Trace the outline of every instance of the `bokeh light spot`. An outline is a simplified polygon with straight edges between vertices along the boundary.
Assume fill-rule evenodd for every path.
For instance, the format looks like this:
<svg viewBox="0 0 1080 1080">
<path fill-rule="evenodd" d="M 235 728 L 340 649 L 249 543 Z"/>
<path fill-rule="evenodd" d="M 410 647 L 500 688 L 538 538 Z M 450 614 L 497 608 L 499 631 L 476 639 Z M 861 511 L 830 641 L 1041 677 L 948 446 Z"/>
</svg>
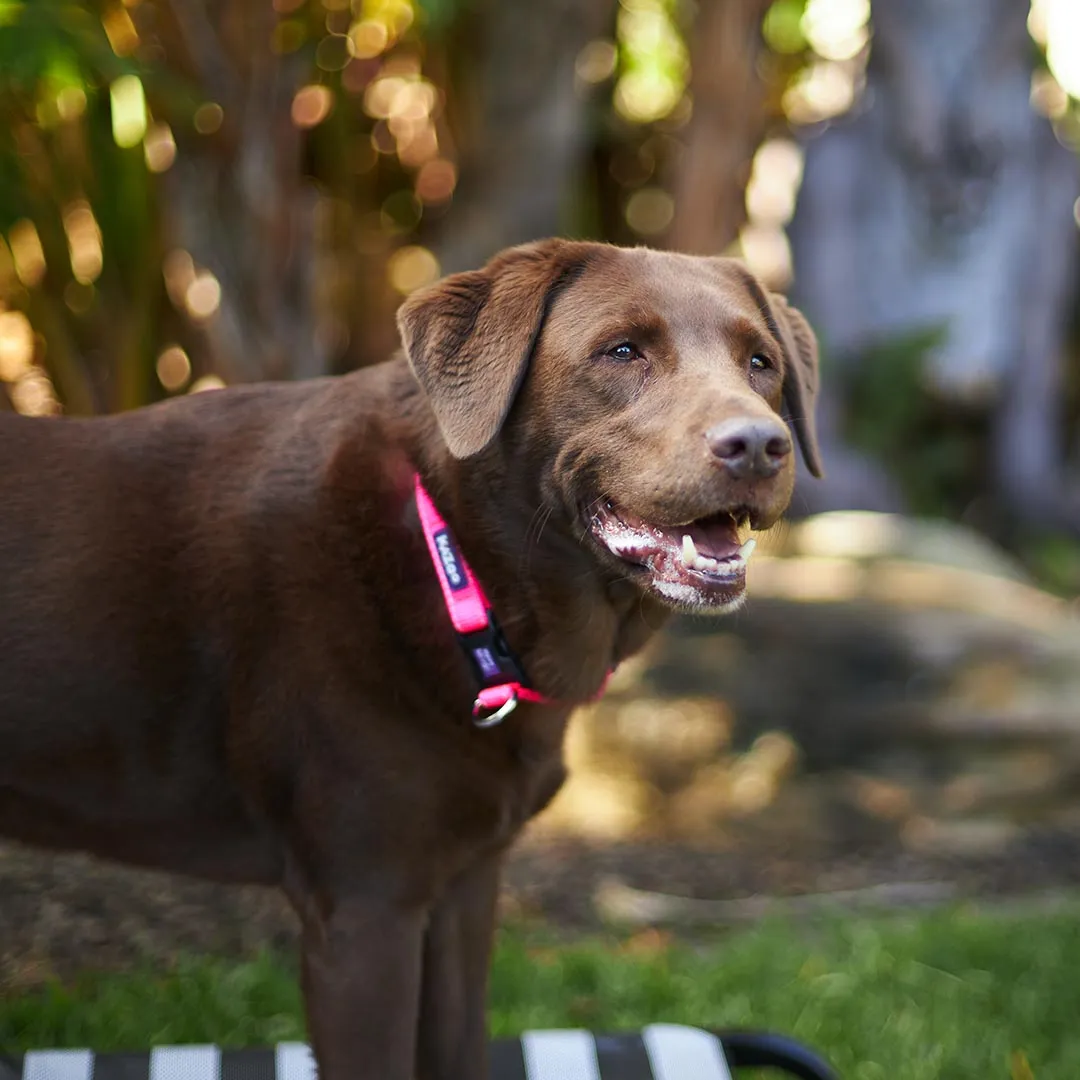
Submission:
<svg viewBox="0 0 1080 1080">
<path fill-rule="evenodd" d="M 851 59 L 865 46 L 869 38 L 868 21 L 870 17 L 870 0 L 809 0 L 801 21 L 801 27 L 811 47 L 824 59 L 838 61 Z"/>
<path fill-rule="evenodd" d="M 802 18 L 804 7 L 802 0 L 775 0 L 766 11 L 762 26 L 762 35 L 771 49 L 780 54 L 797 54 L 807 47 L 807 41 L 802 25 Z"/>
<path fill-rule="evenodd" d="M 147 167 L 152 173 L 161 173 L 167 171 L 175 161 L 176 153 L 176 143 L 170 126 L 163 122 L 158 122 L 151 125 L 147 132 L 144 142 L 144 151 Z"/>
<path fill-rule="evenodd" d="M 683 98 L 689 71 L 689 55 L 675 21 L 675 5 L 669 0 L 623 0 L 617 21 L 617 33 L 622 61 L 622 72 L 615 86 L 614 103 L 617 113 L 634 123 L 650 123 L 668 117 Z"/>
<path fill-rule="evenodd" d="M 775 225 L 749 223 L 739 232 L 739 246 L 744 259 L 751 270 L 772 288 L 781 289 L 790 284 L 792 269 L 792 258 L 789 242 L 783 229 Z"/>
<path fill-rule="evenodd" d="M 617 111 L 628 120 L 644 123 L 661 119 L 673 109 L 681 93 L 681 89 L 674 79 L 661 72 L 632 72 L 622 77 L 617 84 L 614 101 Z"/>
<path fill-rule="evenodd" d="M 82 87 L 74 86 L 68 86 L 60 90 L 56 99 L 56 107 L 59 117 L 65 121 L 73 121 L 82 116 L 86 109 L 87 103 L 86 93 Z"/>
<path fill-rule="evenodd" d="M 0 379 L 9 383 L 14 383 L 31 369 L 34 352 L 34 335 L 30 322 L 21 311 L 0 311 Z"/>
<path fill-rule="evenodd" d="M 794 123 L 811 124 L 837 116 L 847 111 L 854 102 L 856 89 L 854 72 L 849 65 L 829 60 L 819 60 L 803 70 L 783 95 L 783 110 Z"/>
<path fill-rule="evenodd" d="M 117 146 L 124 148 L 134 147 L 141 142 L 146 132 L 147 124 L 147 113 L 144 89 L 141 81 L 137 75 L 123 75 L 115 80 L 110 87 L 110 100 L 113 138 Z"/>
<path fill-rule="evenodd" d="M 1051 72 L 1045 69 L 1038 68 L 1032 73 L 1030 99 L 1033 108 L 1042 115 L 1055 120 L 1065 117 L 1068 112 L 1070 97 Z"/>
<path fill-rule="evenodd" d="M 87 200 L 78 200 L 64 209 L 63 222 L 68 241 L 70 261 L 74 278 L 81 284 L 91 284 L 97 279 L 103 267 L 102 233 Z"/>
<path fill-rule="evenodd" d="M 299 89 L 293 100 L 291 110 L 292 120 L 297 127 L 305 129 L 313 128 L 324 121 L 330 113 L 333 103 L 333 95 L 329 88 L 314 83 Z"/>
<path fill-rule="evenodd" d="M 371 145 L 378 154 L 385 155 L 391 155 L 396 152 L 397 144 L 385 120 L 380 120 L 373 129 L 370 138 Z"/>
<path fill-rule="evenodd" d="M 44 251 L 35 225 L 29 219 L 22 219 L 12 226 L 9 235 L 9 243 L 16 274 L 23 285 L 31 288 L 40 283 L 46 271 L 46 263 Z"/>
<path fill-rule="evenodd" d="M 372 19 L 366 19 L 354 24 L 350 29 L 348 37 L 349 48 L 353 56 L 359 59 L 369 59 L 379 56 L 385 49 L 390 41 L 390 35 L 387 27 L 383 22 Z"/>
<path fill-rule="evenodd" d="M 749 218 L 757 222 L 767 222 L 780 225 L 789 221 L 794 213 L 796 198 L 802 176 L 803 154 L 799 146 L 790 139 L 774 138 L 761 144 L 754 156 L 750 178 L 746 191 L 746 205 Z"/>
<path fill-rule="evenodd" d="M 317 66 L 322 70 L 330 72 L 340 71 L 346 67 L 352 55 L 348 37 L 342 34 L 330 34 L 323 38 L 317 47 L 315 57 Z"/>
<path fill-rule="evenodd" d="M 226 384 L 222 378 L 214 374 L 209 374 L 201 377 L 192 384 L 188 392 L 192 394 L 224 389 Z"/>
<path fill-rule="evenodd" d="M 133 20 L 123 6 L 114 2 L 106 10 L 102 16 L 102 24 L 111 47 L 116 55 L 122 57 L 130 55 L 136 50 L 139 44 L 139 36 Z"/>
<path fill-rule="evenodd" d="M 1048 66 L 1059 83 L 1073 98 L 1080 98 L 1080 4 L 1075 0 L 1040 0 L 1039 6 L 1042 10 L 1042 17 L 1045 28 Z"/>
<path fill-rule="evenodd" d="M 218 279 L 207 269 L 196 274 L 187 288 L 184 297 L 185 308 L 192 319 L 202 321 L 209 319 L 216 313 L 220 305 L 222 292 Z"/>
<path fill-rule="evenodd" d="M 425 121 L 413 126 L 409 132 L 398 137 L 398 157 L 403 165 L 410 168 L 418 168 L 437 156 L 439 147 L 434 125 Z"/>
<path fill-rule="evenodd" d="M 179 345 L 172 345 L 163 350 L 156 361 L 156 372 L 159 380 L 164 388 L 171 392 L 179 391 L 190 378 L 192 370 L 190 361 L 185 351 Z"/>
<path fill-rule="evenodd" d="M 674 200 L 669 193 L 659 188 L 648 187 L 635 192 L 628 200 L 625 211 L 626 220 L 630 227 L 640 234 L 650 236 L 662 233 L 670 224 L 674 216 Z"/>
<path fill-rule="evenodd" d="M 11 399 L 16 411 L 23 415 L 32 416 L 44 416 L 53 415 L 59 412 L 59 405 L 51 382 L 48 377 L 40 368 L 34 367 L 14 384 L 10 392 Z"/>
<path fill-rule="evenodd" d="M 175 249 L 167 254 L 163 261 L 162 269 L 167 292 L 174 306 L 178 308 L 184 308 L 186 294 L 195 277 L 195 266 L 191 254 L 182 249 Z"/>
<path fill-rule="evenodd" d="M 420 168 L 415 181 L 415 190 L 417 197 L 427 204 L 438 204 L 447 201 L 453 194 L 457 180 L 457 170 L 453 163 L 444 159 L 436 159 L 427 162 Z"/>
<path fill-rule="evenodd" d="M 365 91 L 363 100 L 364 108 L 368 115 L 377 119 L 384 119 L 390 116 L 395 97 L 406 84 L 405 79 L 395 76 L 384 76 L 371 82 Z"/>
<path fill-rule="evenodd" d="M 198 134 L 207 135 L 215 133 L 222 127 L 224 120 L 224 110 L 220 105 L 214 102 L 206 102 L 195 111 L 193 118 L 193 126 Z"/>
<path fill-rule="evenodd" d="M 578 54 L 575 64 L 575 73 L 579 79 L 588 84 L 596 84 L 604 81 L 614 74 L 618 58 L 618 53 L 614 42 L 606 39 L 596 39 L 586 44 Z"/>
<path fill-rule="evenodd" d="M 80 315 L 86 314 L 92 307 L 96 294 L 96 290 L 92 284 L 84 284 L 73 280 L 66 284 L 64 290 L 64 303 L 73 314 Z"/>
<path fill-rule="evenodd" d="M 423 246 L 411 245 L 398 249 L 388 260 L 388 277 L 392 286 L 399 292 L 406 295 L 437 280 L 440 274 L 439 264 L 433 253 Z"/>
</svg>

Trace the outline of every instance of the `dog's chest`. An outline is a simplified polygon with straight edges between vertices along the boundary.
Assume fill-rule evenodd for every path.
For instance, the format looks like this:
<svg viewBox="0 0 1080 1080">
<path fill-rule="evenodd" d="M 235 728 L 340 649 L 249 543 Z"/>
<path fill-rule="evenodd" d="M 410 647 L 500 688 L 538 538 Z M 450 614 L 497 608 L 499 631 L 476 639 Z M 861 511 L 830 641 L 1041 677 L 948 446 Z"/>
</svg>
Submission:
<svg viewBox="0 0 1080 1080">
<path fill-rule="evenodd" d="M 494 839 L 506 843 L 511 842 L 531 819 L 541 812 L 553 799 L 566 779 L 566 770 L 563 759 L 561 739 L 537 738 L 528 730 L 518 732 L 511 729 L 503 733 L 507 750 L 504 766 L 496 771 L 496 778 L 492 788 L 498 807 Z M 507 723 L 514 723 L 513 715 Z M 493 732 L 479 732 L 483 735 Z"/>
<path fill-rule="evenodd" d="M 510 728 L 504 731 L 476 730 L 468 734 L 468 751 L 456 757 L 440 757 L 439 775 L 428 776 L 438 796 L 426 804 L 424 830 L 428 836 L 439 836 L 444 850 L 456 850 L 467 858 L 479 849 L 500 848 L 511 844 L 529 820 L 545 808 L 560 788 L 566 777 L 560 743 L 538 742 Z"/>
</svg>

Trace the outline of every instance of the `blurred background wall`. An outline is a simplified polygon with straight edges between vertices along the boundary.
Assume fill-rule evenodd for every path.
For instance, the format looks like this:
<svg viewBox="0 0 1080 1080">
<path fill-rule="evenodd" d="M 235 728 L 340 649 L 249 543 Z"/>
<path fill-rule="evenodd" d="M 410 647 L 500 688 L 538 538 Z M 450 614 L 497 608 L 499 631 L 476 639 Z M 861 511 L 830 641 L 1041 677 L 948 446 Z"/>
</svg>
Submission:
<svg viewBox="0 0 1080 1080">
<path fill-rule="evenodd" d="M 0 0 L 0 408 L 36 415 L 105 413 L 246 380 L 314 377 L 382 361 L 397 347 L 392 314 L 403 296 L 446 272 L 474 266 L 502 246 L 554 233 L 741 256 L 774 287 L 789 290 L 819 331 L 825 369 L 822 425 L 829 479 L 799 482 L 792 527 L 768 539 L 755 561 L 748 612 L 722 624 L 678 623 L 574 730 L 575 781 L 548 820 L 590 838 L 721 836 L 731 821 L 761 821 L 769 808 L 788 843 L 840 835 L 849 845 L 884 836 L 918 851 L 1002 851 L 1035 822 L 1080 836 L 1080 640 L 1075 599 L 1080 587 L 1080 274 L 1080 4 L 1071 0 L 425 0 Z"/>
</svg>

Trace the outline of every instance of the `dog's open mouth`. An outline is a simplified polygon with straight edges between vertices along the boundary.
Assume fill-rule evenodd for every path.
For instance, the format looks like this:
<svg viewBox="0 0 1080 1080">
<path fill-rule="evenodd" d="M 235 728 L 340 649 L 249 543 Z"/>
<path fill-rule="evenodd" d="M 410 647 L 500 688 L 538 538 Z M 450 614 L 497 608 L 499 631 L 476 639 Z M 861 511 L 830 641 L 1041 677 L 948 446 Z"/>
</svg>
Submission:
<svg viewBox="0 0 1080 1080">
<path fill-rule="evenodd" d="M 740 527 L 748 516 L 740 511 L 718 513 L 681 525 L 654 525 L 608 501 L 595 505 L 590 521 L 591 532 L 598 542 L 630 567 L 649 576 L 651 588 L 675 606 L 691 609 L 734 609 L 744 600 L 746 585 L 746 564 L 756 543 L 752 538 L 744 541 L 740 538 Z"/>
</svg>

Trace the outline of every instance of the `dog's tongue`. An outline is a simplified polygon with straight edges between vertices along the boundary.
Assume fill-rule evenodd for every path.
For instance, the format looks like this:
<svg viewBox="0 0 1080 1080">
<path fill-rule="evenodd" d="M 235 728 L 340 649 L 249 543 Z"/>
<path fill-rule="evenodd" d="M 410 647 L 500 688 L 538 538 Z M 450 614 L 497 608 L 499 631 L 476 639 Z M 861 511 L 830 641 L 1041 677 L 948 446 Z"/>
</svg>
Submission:
<svg viewBox="0 0 1080 1080">
<path fill-rule="evenodd" d="M 676 539 L 680 546 L 686 547 L 685 537 L 689 537 L 697 554 L 714 560 L 721 561 L 734 557 L 740 550 L 740 541 L 735 520 L 729 514 L 721 514 L 713 517 L 693 522 L 681 528 L 665 529 L 665 532 L 677 534 Z"/>
</svg>

